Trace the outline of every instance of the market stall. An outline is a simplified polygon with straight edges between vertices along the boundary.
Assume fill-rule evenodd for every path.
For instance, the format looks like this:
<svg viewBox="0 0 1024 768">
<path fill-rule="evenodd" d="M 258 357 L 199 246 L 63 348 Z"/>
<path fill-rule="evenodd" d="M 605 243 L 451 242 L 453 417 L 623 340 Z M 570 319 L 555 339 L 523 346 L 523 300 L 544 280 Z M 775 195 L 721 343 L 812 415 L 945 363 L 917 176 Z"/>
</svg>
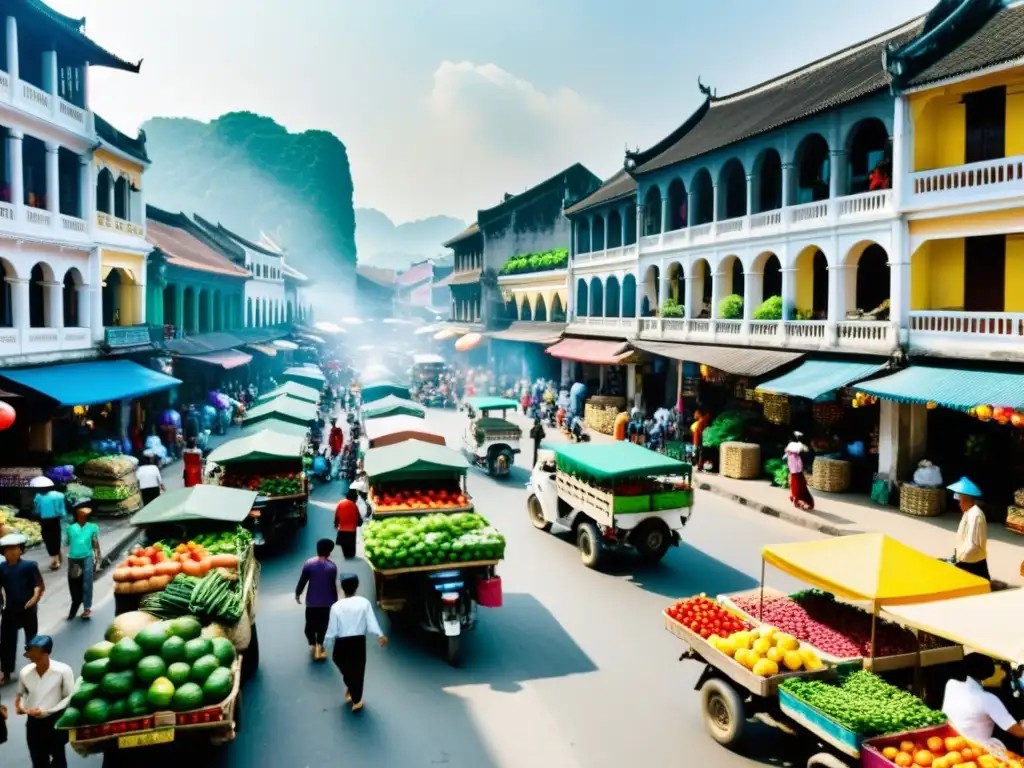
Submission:
<svg viewBox="0 0 1024 768">
<path fill-rule="evenodd" d="M 320 391 L 312 387 L 292 381 L 288 381 L 283 384 L 257 398 L 257 403 L 262 403 L 273 400 L 283 395 L 315 404 L 320 402 Z"/>
<path fill-rule="evenodd" d="M 256 406 L 247 412 L 243 421 L 243 426 L 249 426 L 270 419 L 276 419 L 308 426 L 317 420 L 319 411 L 316 405 L 284 395 Z"/>
<path fill-rule="evenodd" d="M 368 439 L 370 449 L 379 448 L 413 439 L 445 447 L 446 442 L 443 436 L 428 429 L 424 419 L 406 415 L 399 415 L 372 419 L 367 422 L 365 434 Z"/>
<path fill-rule="evenodd" d="M 364 384 L 361 389 L 361 398 L 364 405 L 382 400 L 388 397 L 394 397 L 406 400 L 411 400 L 411 394 L 408 386 L 386 381 L 377 381 L 368 384 Z"/>
<path fill-rule="evenodd" d="M 363 405 L 360 411 L 361 417 L 364 421 L 391 416 L 405 415 L 421 419 L 425 418 L 426 412 L 422 406 L 410 400 L 389 396 L 372 403 Z"/>
<path fill-rule="evenodd" d="M 318 391 L 322 390 L 326 382 L 326 378 L 319 367 L 311 365 L 304 365 L 286 369 L 282 375 L 282 379 L 286 382 L 293 382 L 317 389 Z"/>
<path fill-rule="evenodd" d="M 244 437 L 264 431 L 270 431 L 292 436 L 308 438 L 310 430 L 308 423 L 297 423 L 285 420 L 276 416 L 271 416 L 270 418 L 262 419 L 250 424 L 245 424 L 241 427 L 240 436 Z"/>
<path fill-rule="evenodd" d="M 389 446 L 369 449 L 364 458 L 364 467 L 369 483 L 369 497 L 375 516 L 422 514 L 441 511 L 466 511 L 472 508 L 472 502 L 465 487 L 468 464 L 458 453 L 443 446 L 416 439 L 410 439 Z"/>
</svg>

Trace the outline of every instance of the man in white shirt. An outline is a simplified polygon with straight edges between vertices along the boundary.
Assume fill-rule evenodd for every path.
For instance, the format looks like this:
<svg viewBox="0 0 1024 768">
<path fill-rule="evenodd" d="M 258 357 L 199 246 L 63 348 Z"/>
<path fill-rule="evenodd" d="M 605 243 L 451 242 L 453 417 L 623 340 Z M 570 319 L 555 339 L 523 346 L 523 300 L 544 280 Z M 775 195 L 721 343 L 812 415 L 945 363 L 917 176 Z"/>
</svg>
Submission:
<svg viewBox="0 0 1024 768">
<path fill-rule="evenodd" d="M 142 464 L 136 469 L 136 476 L 144 504 L 147 504 L 159 496 L 164 489 L 163 479 L 155 456 L 144 456 Z"/>
<path fill-rule="evenodd" d="M 983 688 L 982 681 L 991 678 L 995 673 L 995 665 L 990 658 L 978 653 L 967 654 L 964 660 L 966 679 L 962 681 L 953 679 L 947 682 L 944 695 L 942 710 L 947 716 L 952 726 L 964 737 L 984 745 L 992 743 L 995 726 L 1017 738 L 1024 738 L 1024 727 L 1013 717 L 1000 699 Z"/>
<path fill-rule="evenodd" d="M 383 648 L 389 642 L 381 629 L 370 601 L 356 594 L 360 580 L 355 574 L 347 573 L 341 576 L 340 580 L 344 597 L 331 607 L 327 631 L 324 642 L 325 646 L 333 645 L 332 659 L 342 675 L 346 688 L 346 700 L 351 702 L 353 713 L 363 708 L 363 693 L 366 659 L 366 635 L 368 631 L 379 638 L 379 645 Z"/>
<path fill-rule="evenodd" d="M 67 706 L 75 688 L 74 675 L 70 666 L 50 659 L 53 646 L 53 639 L 45 635 L 37 635 L 27 643 L 24 655 L 31 663 L 22 669 L 19 680 L 19 687 L 15 702 L 15 713 L 29 717 L 26 726 L 28 748 L 33 768 L 63 768 L 67 765 L 65 754 L 66 737 L 62 731 L 55 730 L 55 723 Z"/>
<path fill-rule="evenodd" d="M 965 476 L 957 482 L 949 486 L 960 506 L 962 517 L 958 528 L 955 549 L 955 564 L 961 569 L 990 581 L 989 570 L 987 564 L 987 523 L 984 513 L 976 502 L 981 499 L 982 494 L 978 486 Z"/>
</svg>

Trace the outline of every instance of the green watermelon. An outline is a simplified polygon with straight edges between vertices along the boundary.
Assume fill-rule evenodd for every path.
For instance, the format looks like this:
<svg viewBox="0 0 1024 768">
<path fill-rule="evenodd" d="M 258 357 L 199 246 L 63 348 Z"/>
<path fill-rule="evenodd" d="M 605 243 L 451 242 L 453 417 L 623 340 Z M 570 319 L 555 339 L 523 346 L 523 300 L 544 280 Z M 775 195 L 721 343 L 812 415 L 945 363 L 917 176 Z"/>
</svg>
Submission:
<svg viewBox="0 0 1024 768">
<path fill-rule="evenodd" d="M 163 644 L 160 651 L 160 655 L 166 663 L 170 664 L 176 662 L 184 661 L 185 657 L 185 640 L 178 636 L 172 635 Z"/>
<path fill-rule="evenodd" d="M 93 698 L 87 703 L 82 711 L 82 716 L 85 722 L 91 724 L 97 724 L 104 723 L 108 719 L 109 705 L 103 698 Z"/>
<path fill-rule="evenodd" d="M 216 656 L 212 654 L 208 654 L 201 657 L 194 662 L 191 669 L 190 680 L 201 685 L 220 664 Z"/>
<path fill-rule="evenodd" d="M 161 656 L 151 655 L 141 659 L 136 668 L 135 673 L 141 683 L 148 685 L 160 677 L 166 676 L 167 666 Z"/>
<path fill-rule="evenodd" d="M 174 696 L 175 691 L 175 687 L 167 677 L 161 677 L 154 681 L 149 688 L 147 694 L 147 702 L 154 711 L 166 710 L 170 706 Z"/>
<path fill-rule="evenodd" d="M 134 669 L 142 658 L 144 654 L 143 650 L 134 639 L 125 637 L 118 641 L 111 650 L 109 658 L 113 668 L 120 670 L 130 670 Z"/>
<path fill-rule="evenodd" d="M 79 710 L 83 708 L 86 703 L 97 695 L 99 691 L 99 684 L 90 681 L 80 680 L 71 698 L 71 703 Z"/>
<path fill-rule="evenodd" d="M 212 653 L 213 649 L 212 641 L 207 638 L 198 637 L 187 641 L 185 645 L 185 661 L 191 664 L 201 657 Z"/>
<path fill-rule="evenodd" d="M 166 622 L 157 622 L 140 630 L 134 639 L 141 647 L 146 654 L 159 654 L 165 642 L 171 635 L 169 628 Z"/>
<path fill-rule="evenodd" d="M 73 706 L 68 706 L 55 724 L 57 728 L 72 728 L 77 725 L 81 718 L 81 711 L 77 708 Z"/>
<path fill-rule="evenodd" d="M 134 687 L 135 683 L 135 673 L 131 670 L 123 670 L 125 671 L 111 672 L 105 674 L 101 681 L 100 686 L 101 695 L 110 701 L 126 697 L 130 694 Z"/>
<path fill-rule="evenodd" d="M 83 679 L 89 682 L 98 683 L 109 670 L 113 669 L 110 658 L 102 658 L 85 663 L 82 668 L 82 675 Z"/>
<path fill-rule="evenodd" d="M 231 642 L 225 638 L 221 637 L 216 637 L 211 640 L 213 647 L 212 654 L 216 656 L 222 667 L 230 667 L 234 662 L 236 655 L 234 648 Z"/>
<path fill-rule="evenodd" d="M 212 672 L 203 684 L 202 689 L 205 703 L 210 704 L 216 704 L 225 700 L 230 694 L 233 688 L 233 673 L 228 669 L 223 667 L 219 667 Z"/>
<path fill-rule="evenodd" d="M 115 643 L 107 641 L 102 641 L 93 645 L 87 649 L 84 655 L 85 662 L 95 661 L 99 659 L 109 657 L 111 651 Z"/>
<path fill-rule="evenodd" d="M 126 705 L 126 709 L 128 716 L 133 717 L 143 716 L 149 713 L 150 709 L 146 690 L 135 690 L 129 695 Z"/>
<path fill-rule="evenodd" d="M 169 665 L 167 669 L 166 676 L 176 688 L 189 680 L 191 672 L 190 666 L 184 662 L 176 662 Z"/>
<path fill-rule="evenodd" d="M 124 719 L 128 717 L 127 702 L 127 698 L 121 698 L 111 703 L 109 709 L 107 719 L 111 721 L 116 720 Z"/>
<path fill-rule="evenodd" d="M 185 616 L 170 620 L 169 625 L 170 633 L 187 641 L 199 637 L 202 631 L 202 627 L 198 619 L 192 616 Z"/>
<path fill-rule="evenodd" d="M 197 683 L 189 682 L 176 689 L 173 696 L 172 707 L 175 712 L 180 712 L 197 709 L 203 706 L 204 698 L 203 690 Z"/>
</svg>

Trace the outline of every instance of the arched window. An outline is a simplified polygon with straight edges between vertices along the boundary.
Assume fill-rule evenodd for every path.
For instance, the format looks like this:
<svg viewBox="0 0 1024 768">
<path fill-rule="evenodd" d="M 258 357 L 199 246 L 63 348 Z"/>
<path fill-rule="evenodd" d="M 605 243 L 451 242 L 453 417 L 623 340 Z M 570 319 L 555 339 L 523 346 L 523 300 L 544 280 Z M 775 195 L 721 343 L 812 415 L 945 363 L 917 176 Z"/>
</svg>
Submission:
<svg viewBox="0 0 1024 768">
<path fill-rule="evenodd" d="M 746 175 L 742 164 L 737 158 L 731 158 L 722 168 L 719 179 L 719 220 L 725 220 L 745 216 L 747 212 Z"/>
<path fill-rule="evenodd" d="M 47 327 L 48 291 L 44 283 L 49 282 L 48 277 L 53 277 L 49 274 L 49 267 L 38 262 L 31 270 L 29 292 L 29 311 L 30 327 L 36 328 Z"/>
<path fill-rule="evenodd" d="M 618 278 L 613 275 L 608 278 L 605 285 L 605 295 L 604 308 L 606 317 L 620 317 L 620 284 Z"/>
<path fill-rule="evenodd" d="M 878 168 L 880 172 L 875 188 L 885 189 L 891 185 L 891 167 L 887 167 L 890 150 L 890 142 L 887 130 L 881 120 L 874 118 L 861 121 L 854 126 L 849 137 L 847 150 L 849 175 L 847 186 L 849 194 L 857 194 L 869 191 L 872 187 L 871 173 Z M 890 181 L 883 182 L 883 176 Z"/>
<path fill-rule="evenodd" d="M 111 194 L 114 184 L 113 176 L 110 170 L 106 168 L 102 168 L 97 176 L 96 197 L 96 201 L 97 211 L 112 215 L 114 212 L 111 206 Z"/>
<path fill-rule="evenodd" d="M 669 215 L 668 230 L 678 230 L 687 226 L 688 214 L 687 207 L 688 203 L 685 185 L 681 179 L 675 178 L 668 187 L 669 207 Z"/>
<path fill-rule="evenodd" d="M 253 307 L 253 303 L 252 298 L 246 298 L 246 327 L 254 327 Z"/>
<path fill-rule="evenodd" d="M 710 173 L 706 168 L 702 168 L 695 176 L 691 184 L 691 190 L 694 194 L 696 209 L 693 213 L 696 226 L 711 223 L 714 217 L 714 189 Z"/>
<path fill-rule="evenodd" d="M 626 274 L 623 280 L 622 295 L 622 317 L 631 318 L 636 317 L 636 278 L 631 274 Z"/>
<path fill-rule="evenodd" d="M 548 320 L 546 303 L 542 295 L 538 295 L 535 300 L 534 305 L 534 321 L 539 322 L 545 322 Z"/>
<path fill-rule="evenodd" d="M 819 134 L 810 134 L 801 141 L 796 154 L 796 161 L 798 176 L 796 205 L 828 199 L 830 192 L 830 169 L 829 148 L 825 139 Z"/>
<path fill-rule="evenodd" d="M 560 297 L 557 293 L 552 300 L 550 319 L 551 322 L 565 322 L 566 320 L 565 311 Z"/>
<path fill-rule="evenodd" d="M 11 264 L 0 257 L 0 327 L 13 327 L 14 323 L 13 298 L 12 288 L 11 284 L 7 282 L 7 278 L 13 279 L 16 277 L 16 273 Z"/>
<path fill-rule="evenodd" d="M 114 191 L 114 215 L 116 219 L 129 220 L 130 202 L 130 186 L 128 180 L 125 176 L 119 176 L 115 182 Z"/>
<path fill-rule="evenodd" d="M 178 295 L 177 288 L 174 284 L 169 284 L 163 288 L 163 316 L 162 321 L 165 326 L 177 326 L 178 309 L 177 305 L 178 301 Z"/>
<path fill-rule="evenodd" d="M 660 189 L 656 186 L 652 186 L 648 190 L 644 198 L 644 235 L 648 236 L 660 233 L 662 225 L 661 220 L 662 207 L 661 204 L 661 194 Z"/>
<path fill-rule="evenodd" d="M 589 312 L 589 295 L 588 284 L 584 279 L 580 278 L 577 282 L 577 287 L 575 297 L 575 313 L 577 317 L 587 317 Z"/>
<path fill-rule="evenodd" d="M 600 279 L 595 277 L 591 279 L 590 288 L 590 317 L 603 317 L 603 287 Z"/>
<path fill-rule="evenodd" d="M 532 309 L 528 297 L 523 297 L 520 312 L 520 321 L 532 321 Z"/>
<path fill-rule="evenodd" d="M 781 160 L 778 152 L 774 149 L 767 149 L 759 156 L 755 166 L 756 186 L 755 212 L 761 212 L 771 211 L 782 207 L 782 173 Z"/>
<path fill-rule="evenodd" d="M 65 273 L 62 292 L 64 323 L 64 327 L 88 327 L 88 318 L 80 317 L 80 305 L 78 292 L 83 282 L 80 272 L 76 268 L 71 268 Z"/>
</svg>

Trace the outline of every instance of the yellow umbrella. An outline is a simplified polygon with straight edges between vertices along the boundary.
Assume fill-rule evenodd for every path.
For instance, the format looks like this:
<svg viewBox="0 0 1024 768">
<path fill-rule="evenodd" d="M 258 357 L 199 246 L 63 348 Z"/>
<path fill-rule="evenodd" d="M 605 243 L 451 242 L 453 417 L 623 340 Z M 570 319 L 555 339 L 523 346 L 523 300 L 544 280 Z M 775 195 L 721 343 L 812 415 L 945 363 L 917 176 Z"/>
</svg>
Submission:
<svg viewBox="0 0 1024 768">
<path fill-rule="evenodd" d="M 459 351 L 467 351 L 472 349 L 479 345 L 484 339 L 483 335 L 479 333 L 468 333 L 460 338 L 455 344 L 455 349 Z"/>
<path fill-rule="evenodd" d="M 435 340 L 442 341 L 449 339 L 456 335 L 456 334 L 452 329 L 448 328 L 440 331 L 436 333 L 433 337 Z"/>
</svg>

